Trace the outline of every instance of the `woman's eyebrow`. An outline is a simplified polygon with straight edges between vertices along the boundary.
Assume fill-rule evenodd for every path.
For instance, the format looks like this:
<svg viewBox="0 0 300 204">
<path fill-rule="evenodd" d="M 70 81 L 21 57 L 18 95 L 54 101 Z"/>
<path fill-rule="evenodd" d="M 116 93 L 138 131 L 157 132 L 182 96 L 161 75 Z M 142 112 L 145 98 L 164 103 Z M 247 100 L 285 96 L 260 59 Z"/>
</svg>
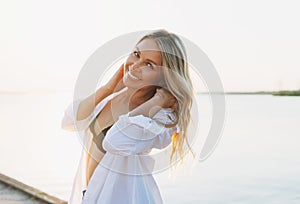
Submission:
<svg viewBox="0 0 300 204">
<path fill-rule="evenodd" d="M 147 59 L 147 61 L 149 61 L 156 65 L 157 67 L 157 63 L 150 59 Z"/>
<path fill-rule="evenodd" d="M 151 62 L 156 65 L 158 65 L 156 62 L 148 58 L 146 60 L 150 61 Z M 141 52 L 137 46 L 135 47 L 138 53 L 141 54 Z"/>
</svg>

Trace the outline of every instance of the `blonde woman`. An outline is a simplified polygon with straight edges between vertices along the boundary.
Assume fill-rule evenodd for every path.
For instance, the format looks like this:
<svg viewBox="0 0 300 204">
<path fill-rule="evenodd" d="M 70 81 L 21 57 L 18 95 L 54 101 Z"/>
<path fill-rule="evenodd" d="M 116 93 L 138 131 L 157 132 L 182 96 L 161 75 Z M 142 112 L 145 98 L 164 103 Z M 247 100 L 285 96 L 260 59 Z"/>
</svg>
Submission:
<svg viewBox="0 0 300 204">
<path fill-rule="evenodd" d="M 190 120 L 190 112 L 193 94 L 193 88 L 189 73 L 185 48 L 179 37 L 164 30 L 157 30 L 140 39 L 127 59 L 107 84 L 101 87 L 93 94 L 83 100 L 79 100 L 70 104 L 65 113 L 62 123 L 62 128 L 71 131 L 82 131 L 85 137 L 84 144 L 85 148 L 83 151 L 69 203 L 73 204 L 82 203 L 128 204 L 135 203 L 163 203 L 158 187 L 151 173 L 153 169 L 153 161 L 146 156 L 153 148 L 162 149 L 172 143 L 171 162 L 174 157 L 183 159 L 183 144 L 188 141 L 186 133 Z"/>
</svg>

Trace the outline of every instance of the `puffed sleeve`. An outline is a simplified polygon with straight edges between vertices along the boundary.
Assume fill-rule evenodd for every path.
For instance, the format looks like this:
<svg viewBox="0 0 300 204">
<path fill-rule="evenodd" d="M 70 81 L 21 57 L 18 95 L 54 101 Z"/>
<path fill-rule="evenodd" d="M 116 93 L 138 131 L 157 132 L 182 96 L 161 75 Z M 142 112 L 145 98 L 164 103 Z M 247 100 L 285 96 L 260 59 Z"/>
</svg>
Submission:
<svg viewBox="0 0 300 204">
<path fill-rule="evenodd" d="M 176 122 L 174 114 L 168 109 L 162 109 L 152 118 L 150 118 L 142 115 L 130 116 L 130 111 L 126 114 L 119 116 L 119 119 L 110 130 L 106 138 L 108 142 L 119 150 L 124 150 L 129 154 L 138 154 L 151 149 L 154 148 L 162 149 L 170 144 L 174 132 L 179 130 L 178 125 L 171 127 L 166 127 L 162 124 L 172 124 Z M 123 147 L 125 143 L 127 146 Z"/>
<path fill-rule="evenodd" d="M 160 124 L 161 123 L 167 124 L 172 123 L 173 125 L 172 116 L 172 112 L 162 109 L 152 118 L 147 117 L 142 115 L 130 116 L 130 112 L 126 114 L 119 116 L 119 120 L 114 124 L 108 132 L 103 142 L 103 148 L 107 151 L 100 163 L 102 166 L 116 172 L 132 175 L 140 175 L 151 174 L 161 169 L 162 159 L 166 161 L 167 164 L 169 160 L 165 153 L 164 158 L 160 158 L 159 155 L 149 155 L 152 148 L 156 148 L 161 149 L 169 145 L 171 142 L 173 133 L 179 130 L 178 126 L 170 127 L 170 128 Z"/>
</svg>

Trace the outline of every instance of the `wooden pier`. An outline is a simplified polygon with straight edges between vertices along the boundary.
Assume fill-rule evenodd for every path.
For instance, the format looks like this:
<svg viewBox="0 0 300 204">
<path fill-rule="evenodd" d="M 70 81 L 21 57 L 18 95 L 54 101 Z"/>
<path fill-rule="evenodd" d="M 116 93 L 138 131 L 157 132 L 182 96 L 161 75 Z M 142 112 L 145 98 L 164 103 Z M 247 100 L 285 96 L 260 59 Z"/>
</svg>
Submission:
<svg viewBox="0 0 300 204">
<path fill-rule="evenodd" d="M 37 189 L 20 182 L 14 179 L 4 175 L 0 173 L 0 204 L 67 204 L 67 202 L 65 201 L 50 195 Z"/>
</svg>

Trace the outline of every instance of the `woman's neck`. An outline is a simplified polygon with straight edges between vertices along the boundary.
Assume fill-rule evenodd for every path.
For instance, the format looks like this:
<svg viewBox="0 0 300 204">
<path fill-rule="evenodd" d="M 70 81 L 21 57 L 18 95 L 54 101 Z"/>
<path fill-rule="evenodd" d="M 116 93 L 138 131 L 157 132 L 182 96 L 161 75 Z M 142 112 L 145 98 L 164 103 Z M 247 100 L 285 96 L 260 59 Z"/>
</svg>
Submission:
<svg viewBox="0 0 300 204">
<path fill-rule="evenodd" d="M 151 98 L 152 98 L 156 91 L 155 87 L 145 87 L 141 89 L 137 90 L 138 89 L 133 89 L 129 87 L 126 88 L 128 89 L 121 94 L 122 101 L 128 102 L 126 103 L 129 104 L 129 107 L 133 107 L 133 108 L 138 106 L 145 102 Z"/>
</svg>

